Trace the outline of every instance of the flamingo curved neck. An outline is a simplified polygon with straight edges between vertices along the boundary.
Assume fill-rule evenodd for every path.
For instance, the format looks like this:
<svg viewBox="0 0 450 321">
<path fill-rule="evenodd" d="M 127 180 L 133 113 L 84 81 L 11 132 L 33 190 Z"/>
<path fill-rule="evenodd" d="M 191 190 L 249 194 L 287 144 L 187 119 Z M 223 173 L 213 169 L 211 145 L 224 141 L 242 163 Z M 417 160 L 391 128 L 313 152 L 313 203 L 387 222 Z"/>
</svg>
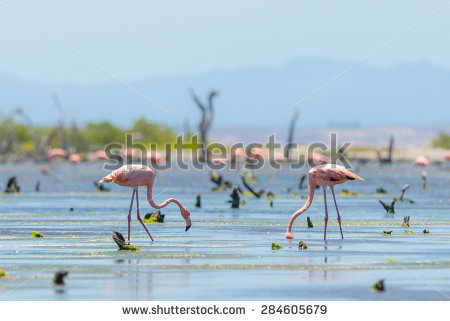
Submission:
<svg viewBox="0 0 450 321">
<path fill-rule="evenodd" d="M 316 186 L 309 184 L 309 188 L 308 195 L 307 199 L 303 207 L 301 208 L 292 215 L 289 221 L 287 231 L 290 232 L 291 232 L 292 226 L 296 218 L 306 211 L 310 206 L 312 202 L 313 199 Z"/>
<path fill-rule="evenodd" d="M 173 202 L 174 203 L 180 208 L 180 211 L 182 209 L 182 205 L 178 200 L 174 198 L 170 198 L 164 201 L 163 203 L 159 204 L 155 203 L 152 198 L 152 184 L 148 184 L 150 185 L 147 185 L 147 198 L 150 205 L 151 206 L 156 209 L 160 209 L 166 207 L 168 204 Z"/>
</svg>

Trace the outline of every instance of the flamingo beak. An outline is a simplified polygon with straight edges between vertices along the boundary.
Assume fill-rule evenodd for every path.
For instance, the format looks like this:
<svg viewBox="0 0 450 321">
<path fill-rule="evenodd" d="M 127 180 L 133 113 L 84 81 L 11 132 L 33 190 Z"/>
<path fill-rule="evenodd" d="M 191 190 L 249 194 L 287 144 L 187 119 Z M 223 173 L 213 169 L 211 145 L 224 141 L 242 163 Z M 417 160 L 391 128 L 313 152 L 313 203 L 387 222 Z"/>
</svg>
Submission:
<svg viewBox="0 0 450 321">
<path fill-rule="evenodd" d="M 186 231 L 187 232 L 190 228 L 192 224 L 190 219 L 188 219 L 186 226 L 185 232 Z"/>
</svg>

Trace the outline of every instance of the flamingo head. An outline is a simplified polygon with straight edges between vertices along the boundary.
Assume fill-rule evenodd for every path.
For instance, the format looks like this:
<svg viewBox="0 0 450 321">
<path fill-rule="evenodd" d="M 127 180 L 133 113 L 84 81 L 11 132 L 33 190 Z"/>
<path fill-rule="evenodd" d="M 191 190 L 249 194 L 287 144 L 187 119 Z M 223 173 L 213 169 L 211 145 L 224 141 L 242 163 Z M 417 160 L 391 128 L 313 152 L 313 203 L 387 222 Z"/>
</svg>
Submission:
<svg viewBox="0 0 450 321">
<path fill-rule="evenodd" d="M 185 231 L 188 231 L 191 226 L 190 213 L 185 207 L 182 207 L 181 211 L 181 215 L 186 221 L 186 227 Z"/>
</svg>

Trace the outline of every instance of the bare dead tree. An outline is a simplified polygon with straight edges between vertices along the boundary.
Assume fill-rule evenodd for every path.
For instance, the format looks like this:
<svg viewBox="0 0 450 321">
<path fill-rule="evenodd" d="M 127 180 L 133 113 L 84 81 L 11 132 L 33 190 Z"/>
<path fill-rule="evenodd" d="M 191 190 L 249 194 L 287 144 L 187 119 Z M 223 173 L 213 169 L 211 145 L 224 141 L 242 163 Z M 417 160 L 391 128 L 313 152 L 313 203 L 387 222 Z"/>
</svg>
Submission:
<svg viewBox="0 0 450 321">
<path fill-rule="evenodd" d="M 387 212 L 388 213 L 393 213 L 391 214 L 395 213 L 394 206 L 396 201 L 395 197 L 392 202 L 390 203 L 392 204 L 388 204 L 384 202 L 381 200 L 379 200 L 380 203 L 384 208 Z"/>
<path fill-rule="evenodd" d="M 261 196 L 264 192 L 264 190 L 260 190 L 256 191 L 247 183 L 244 177 L 245 176 L 241 176 L 241 177 L 243 184 L 255 197 L 260 198 Z"/>
<path fill-rule="evenodd" d="M 394 140 L 394 136 L 390 136 L 390 139 L 388 149 L 388 156 L 385 158 L 384 159 L 381 155 L 381 151 L 379 150 L 377 151 L 377 155 L 378 159 L 381 164 L 386 163 L 392 163 L 392 159 Z"/>
<path fill-rule="evenodd" d="M 67 115 L 67 113 L 64 109 L 60 100 L 56 93 L 52 94 L 52 99 L 55 106 L 59 111 L 61 113 L 61 117 L 58 122 L 58 127 L 59 133 L 61 140 L 61 148 L 67 151 L 68 151 L 68 145 L 65 130 L 65 119 Z"/>
<path fill-rule="evenodd" d="M 199 125 L 199 129 L 202 148 L 200 158 L 199 160 L 203 162 L 209 160 L 208 155 L 206 155 L 207 134 L 208 134 L 213 116 L 213 100 L 218 94 L 218 92 L 213 90 L 208 94 L 208 106 L 206 107 L 199 99 L 196 95 L 192 89 L 191 94 L 192 98 L 197 105 L 200 109 L 202 113 L 202 119 Z"/>
<path fill-rule="evenodd" d="M 294 144 L 293 145 L 293 140 L 295 125 L 296 121 L 298 117 L 298 111 L 296 111 L 293 115 L 290 122 L 288 138 L 288 143 L 285 148 L 284 151 L 284 157 L 288 160 L 290 156 L 290 152 Z"/>
</svg>

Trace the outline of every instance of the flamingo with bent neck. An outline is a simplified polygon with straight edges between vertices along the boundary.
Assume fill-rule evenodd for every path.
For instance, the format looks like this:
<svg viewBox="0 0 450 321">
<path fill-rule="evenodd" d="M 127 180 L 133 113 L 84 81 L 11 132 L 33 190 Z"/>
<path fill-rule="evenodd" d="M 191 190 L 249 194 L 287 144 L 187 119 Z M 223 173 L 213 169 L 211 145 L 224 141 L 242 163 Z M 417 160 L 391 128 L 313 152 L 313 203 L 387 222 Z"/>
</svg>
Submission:
<svg viewBox="0 0 450 321">
<path fill-rule="evenodd" d="M 292 230 L 292 226 L 296 218 L 307 210 L 310 206 L 313 200 L 315 188 L 318 186 L 322 186 L 324 194 L 325 212 L 325 219 L 324 238 L 326 241 L 326 234 L 328 218 L 326 195 L 326 189 L 328 185 L 332 192 L 333 197 L 337 213 L 337 221 L 338 219 L 342 239 L 343 239 L 343 235 L 338 207 L 336 202 L 334 190 L 334 185 L 343 183 L 349 180 L 353 180 L 358 179 L 363 180 L 362 178 L 352 173 L 342 166 L 331 164 L 326 164 L 313 167 L 309 172 L 309 190 L 307 199 L 303 207 L 301 208 L 292 215 L 289 221 L 285 238 L 288 239 L 293 239 Z"/>
<path fill-rule="evenodd" d="M 150 206 L 156 209 L 161 209 L 173 202 L 179 207 L 181 215 L 186 222 L 186 227 L 185 231 L 188 231 L 191 226 L 190 213 L 177 199 L 173 198 L 168 199 L 161 204 L 156 204 L 152 198 L 152 189 L 154 182 L 154 173 L 152 169 L 145 165 L 129 165 L 125 165 L 113 171 L 108 175 L 102 178 L 99 182 L 101 183 L 108 182 L 112 182 L 119 185 L 133 188 L 133 192 L 130 205 L 128 217 L 128 244 L 130 241 L 130 230 L 131 214 L 134 198 L 136 194 L 137 218 L 147 232 L 152 241 L 154 241 L 150 233 L 140 217 L 139 211 L 138 188 L 140 186 L 147 186 L 147 198 Z"/>
</svg>

